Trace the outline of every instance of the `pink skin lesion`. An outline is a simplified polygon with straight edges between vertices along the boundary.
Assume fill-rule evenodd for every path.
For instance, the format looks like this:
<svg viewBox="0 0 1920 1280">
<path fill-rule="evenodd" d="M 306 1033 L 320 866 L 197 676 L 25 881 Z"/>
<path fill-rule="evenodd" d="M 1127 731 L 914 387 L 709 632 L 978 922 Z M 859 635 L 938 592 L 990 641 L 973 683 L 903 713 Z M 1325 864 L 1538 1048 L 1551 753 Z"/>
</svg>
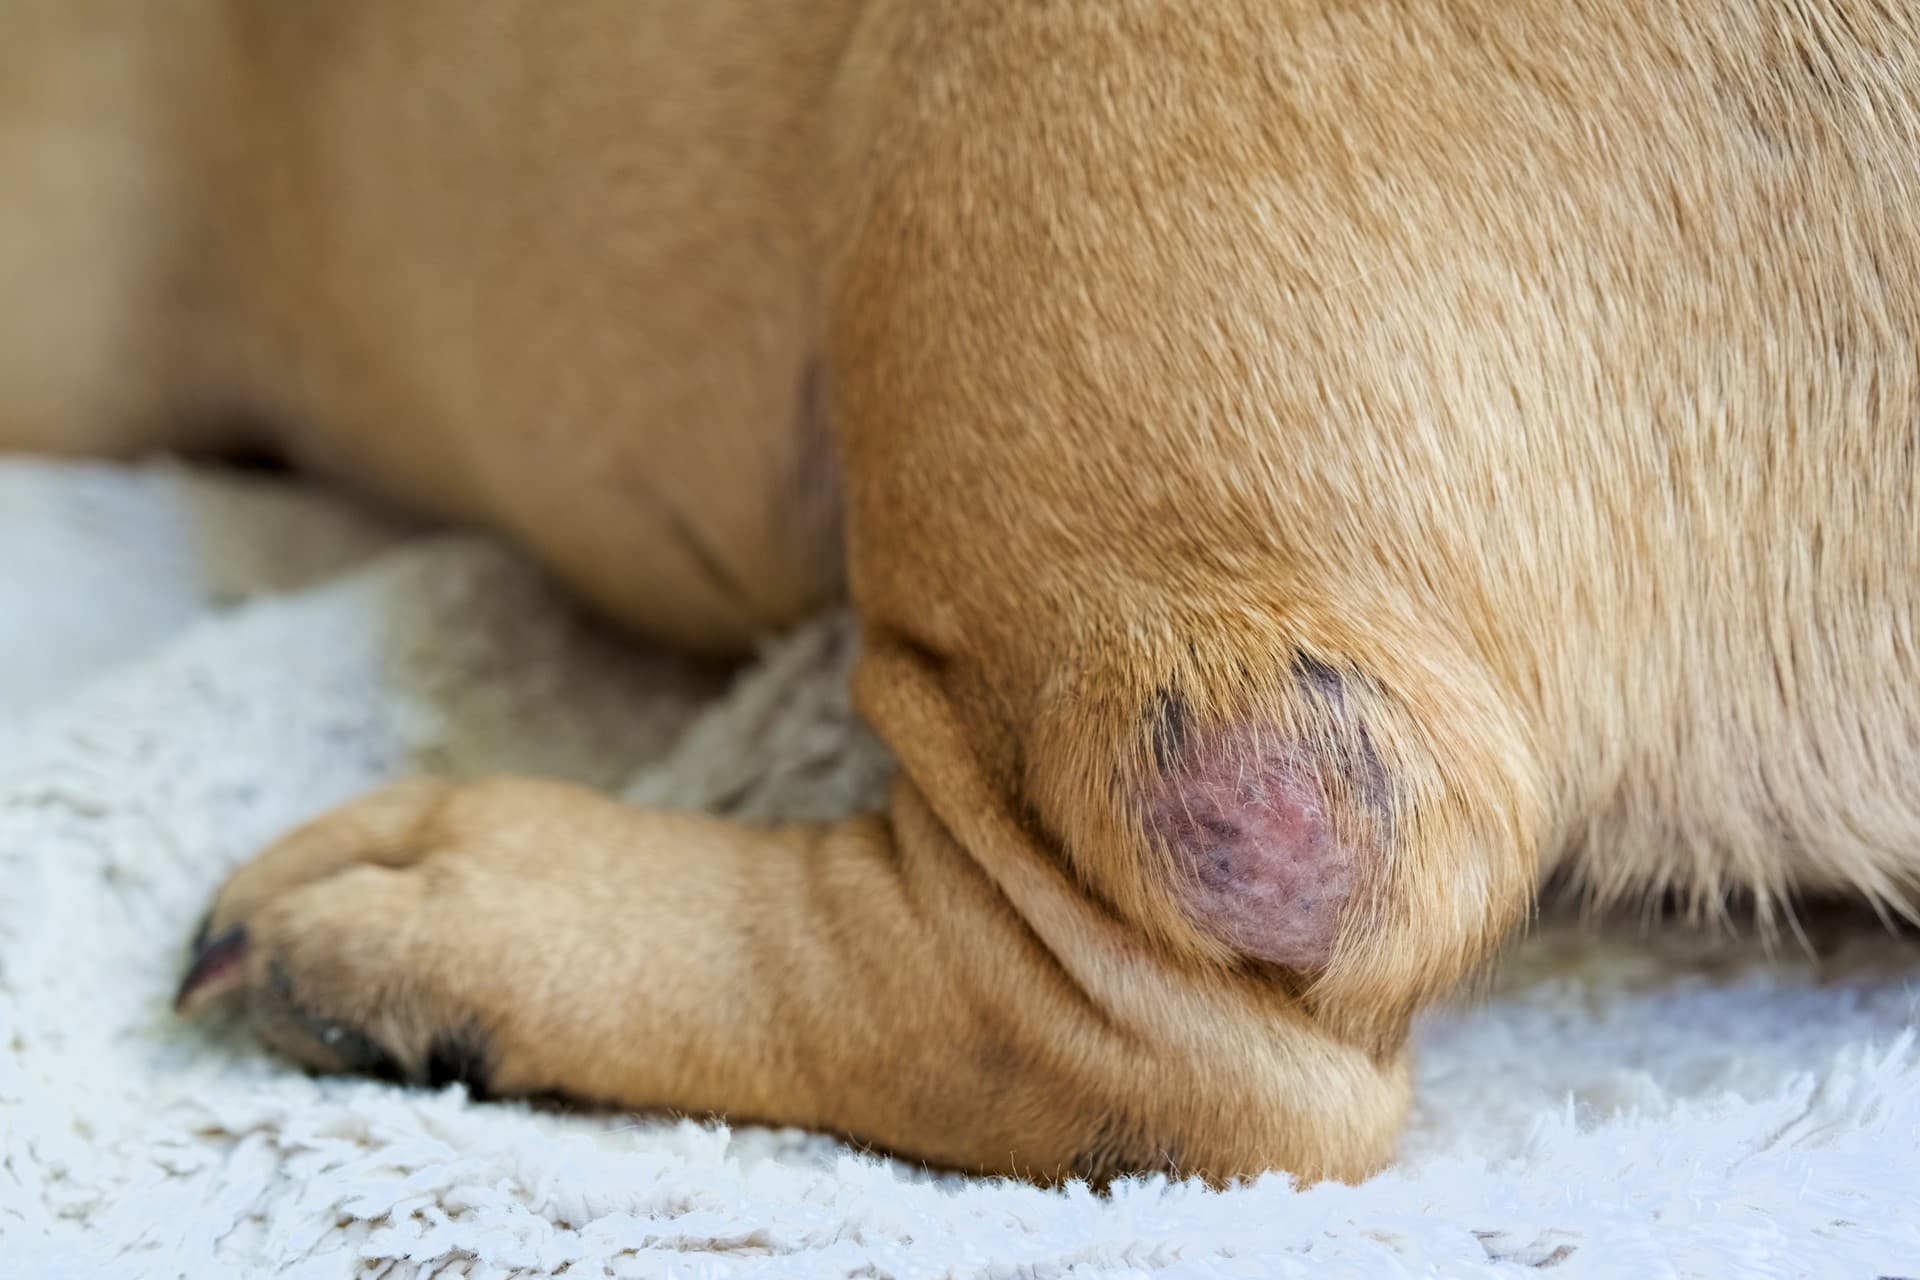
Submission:
<svg viewBox="0 0 1920 1280">
<path fill-rule="evenodd" d="M 1302 673 L 1302 693 L 1320 703 L 1334 723 L 1345 723 L 1351 742 L 1307 744 L 1269 724 L 1238 724 L 1202 729 L 1192 725 L 1180 698 L 1163 694 L 1155 711 L 1155 747 L 1159 768 L 1142 802 L 1143 825 L 1173 856 L 1177 894 L 1194 923 L 1248 957 L 1303 970 L 1322 969 L 1329 961 L 1357 876 L 1355 853 L 1334 825 L 1325 770 L 1345 770 L 1354 795 L 1385 805 L 1385 780 L 1362 727 L 1353 721 L 1340 674 L 1317 665 Z"/>
</svg>

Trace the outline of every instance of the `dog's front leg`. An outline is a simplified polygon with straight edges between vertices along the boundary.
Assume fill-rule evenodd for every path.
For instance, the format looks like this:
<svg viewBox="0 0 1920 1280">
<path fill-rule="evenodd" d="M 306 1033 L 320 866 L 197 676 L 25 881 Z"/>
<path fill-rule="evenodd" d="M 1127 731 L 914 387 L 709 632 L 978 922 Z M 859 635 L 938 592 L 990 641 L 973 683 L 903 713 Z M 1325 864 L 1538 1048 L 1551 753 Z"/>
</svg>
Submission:
<svg viewBox="0 0 1920 1280">
<path fill-rule="evenodd" d="M 1020 885 L 1004 886 L 950 838 L 907 783 L 890 811 L 836 824 L 759 829 L 712 819 L 635 810 L 571 786 L 522 780 L 403 783 L 308 824 L 241 869 L 219 894 L 179 997 L 189 1013 L 234 999 L 268 1042 L 309 1065 L 436 1083 L 457 1079 L 499 1095 L 560 1093 L 597 1101 L 826 1129 L 943 1165 L 1046 1179 L 1163 1167 L 1224 1177 L 1279 1163 L 1310 1176 L 1356 1174 L 1381 1158 L 1406 1095 L 1402 1071 L 1329 1043 L 1306 1065 L 1289 1015 L 1246 991 L 1174 981 L 1054 874 L 1029 866 Z M 1185 1013 L 1181 1035 L 1165 1036 L 1087 989 L 1088 966 L 1135 967 L 1134 994 Z M 1372 1123 L 1368 1142 L 1330 1141 L 1358 1113 Z M 1067 957 L 1048 946 L 1063 933 L 1088 939 Z M 1325 1090 L 1288 1090 L 1305 1065 Z M 1016 902 L 1052 918 L 1025 920 Z"/>
</svg>

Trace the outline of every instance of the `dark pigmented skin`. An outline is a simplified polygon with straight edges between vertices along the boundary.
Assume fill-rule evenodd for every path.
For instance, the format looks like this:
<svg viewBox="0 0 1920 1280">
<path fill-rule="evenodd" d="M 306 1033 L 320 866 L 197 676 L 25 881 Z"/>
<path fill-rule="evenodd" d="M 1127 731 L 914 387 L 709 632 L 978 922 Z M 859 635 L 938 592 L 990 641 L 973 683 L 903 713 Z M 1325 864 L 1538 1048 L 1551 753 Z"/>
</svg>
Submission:
<svg viewBox="0 0 1920 1280">
<path fill-rule="evenodd" d="M 426 1057 L 424 1083 L 437 1089 L 456 1082 L 465 1085 L 472 1097 L 481 1098 L 490 1096 L 493 1065 L 489 1037 L 477 1024 L 468 1023 L 459 1028 L 436 1035 L 430 1043 Z"/>
<path fill-rule="evenodd" d="M 1175 691 L 1163 688 L 1157 691 L 1149 709 L 1149 732 L 1156 764 L 1164 771 L 1176 768 L 1184 755 L 1188 740 L 1190 711 L 1184 697 Z"/>
</svg>

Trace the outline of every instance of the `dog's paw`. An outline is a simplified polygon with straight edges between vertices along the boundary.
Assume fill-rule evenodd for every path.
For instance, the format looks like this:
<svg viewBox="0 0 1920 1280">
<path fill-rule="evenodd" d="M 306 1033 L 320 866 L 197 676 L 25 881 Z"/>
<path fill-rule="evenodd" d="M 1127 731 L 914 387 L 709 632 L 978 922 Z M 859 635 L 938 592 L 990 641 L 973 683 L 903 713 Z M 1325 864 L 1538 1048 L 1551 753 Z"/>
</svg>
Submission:
<svg viewBox="0 0 1920 1280">
<path fill-rule="evenodd" d="M 477 1093 L 564 1090 L 568 1083 L 549 1068 L 556 1040 L 577 1039 L 579 1003 L 568 999 L 569 970 L 591 960 L 564 927 L 572 908 L 592 897 L 601 830 L 620 806 L 583 790 L 552 783 L 508 779 L 464 784 L 420 780 L 394 786 L 321 817 L 284 838 L 237 871 L 223 888 L 196 939 L 175 1007 L 189 1016 L 226 1002 L 238 1003 L 263 1041 L 316 1070 L 358 1072 L 433 1086 L 461 1080 Z M 554 1021 L 574 1017 L 562 1036 Z"/>
</svg>

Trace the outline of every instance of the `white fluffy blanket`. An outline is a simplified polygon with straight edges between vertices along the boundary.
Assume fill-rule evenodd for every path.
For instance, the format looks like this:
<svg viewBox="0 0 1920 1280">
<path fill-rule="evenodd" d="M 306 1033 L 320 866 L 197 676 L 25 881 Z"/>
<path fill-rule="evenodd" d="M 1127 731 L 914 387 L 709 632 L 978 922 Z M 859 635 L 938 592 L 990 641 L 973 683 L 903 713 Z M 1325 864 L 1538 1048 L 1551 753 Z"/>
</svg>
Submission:
<svg viewBox="0 0 1920 1280">
<path fill-rule="evenodd" d="M 515 769 L 565 775 L 652 801 L 750 814 L 835 811 L 871 794 L 886 762 L 849 717 L 842 689 L 849 632 L 830 618 L 780 643 L 728 689 L 592 626 L 517 556 L 482 540 L 424 535 L 281 483 L 181 470 L 62 467 L 0 463 L 0 1277 L 438 1276 L 931 1277 L 1582 1275 L 1731 1277 L 1920 1275 L 1920 1061 L 1915 1050 L 1914 947 L 1853 923 L 1812 958 L 1793 950 L 1768 965 L 1755 945 L 1702 945 L 1674 927 L 1591 936 L 1545 924 L 1482 1004 L 1433 1013 L 1422 1024 L 1418 1103 L 1398 1166 L 1362 1186 L 1295 1189 L 1279 1175 L 1224 1194 L 1156 1179 L 1122 1186 L 1109 1197 L 931 1175 L 803 1135 L 623 1116 L 566 1116 L 353 1080 L 311 1080 L 262 1053 L 234 1028 L 183 1027 L 167 1011 L 184 940 L 224 872 L 285 826 L 375 783 L 414 770 Z"/>
</svg>

